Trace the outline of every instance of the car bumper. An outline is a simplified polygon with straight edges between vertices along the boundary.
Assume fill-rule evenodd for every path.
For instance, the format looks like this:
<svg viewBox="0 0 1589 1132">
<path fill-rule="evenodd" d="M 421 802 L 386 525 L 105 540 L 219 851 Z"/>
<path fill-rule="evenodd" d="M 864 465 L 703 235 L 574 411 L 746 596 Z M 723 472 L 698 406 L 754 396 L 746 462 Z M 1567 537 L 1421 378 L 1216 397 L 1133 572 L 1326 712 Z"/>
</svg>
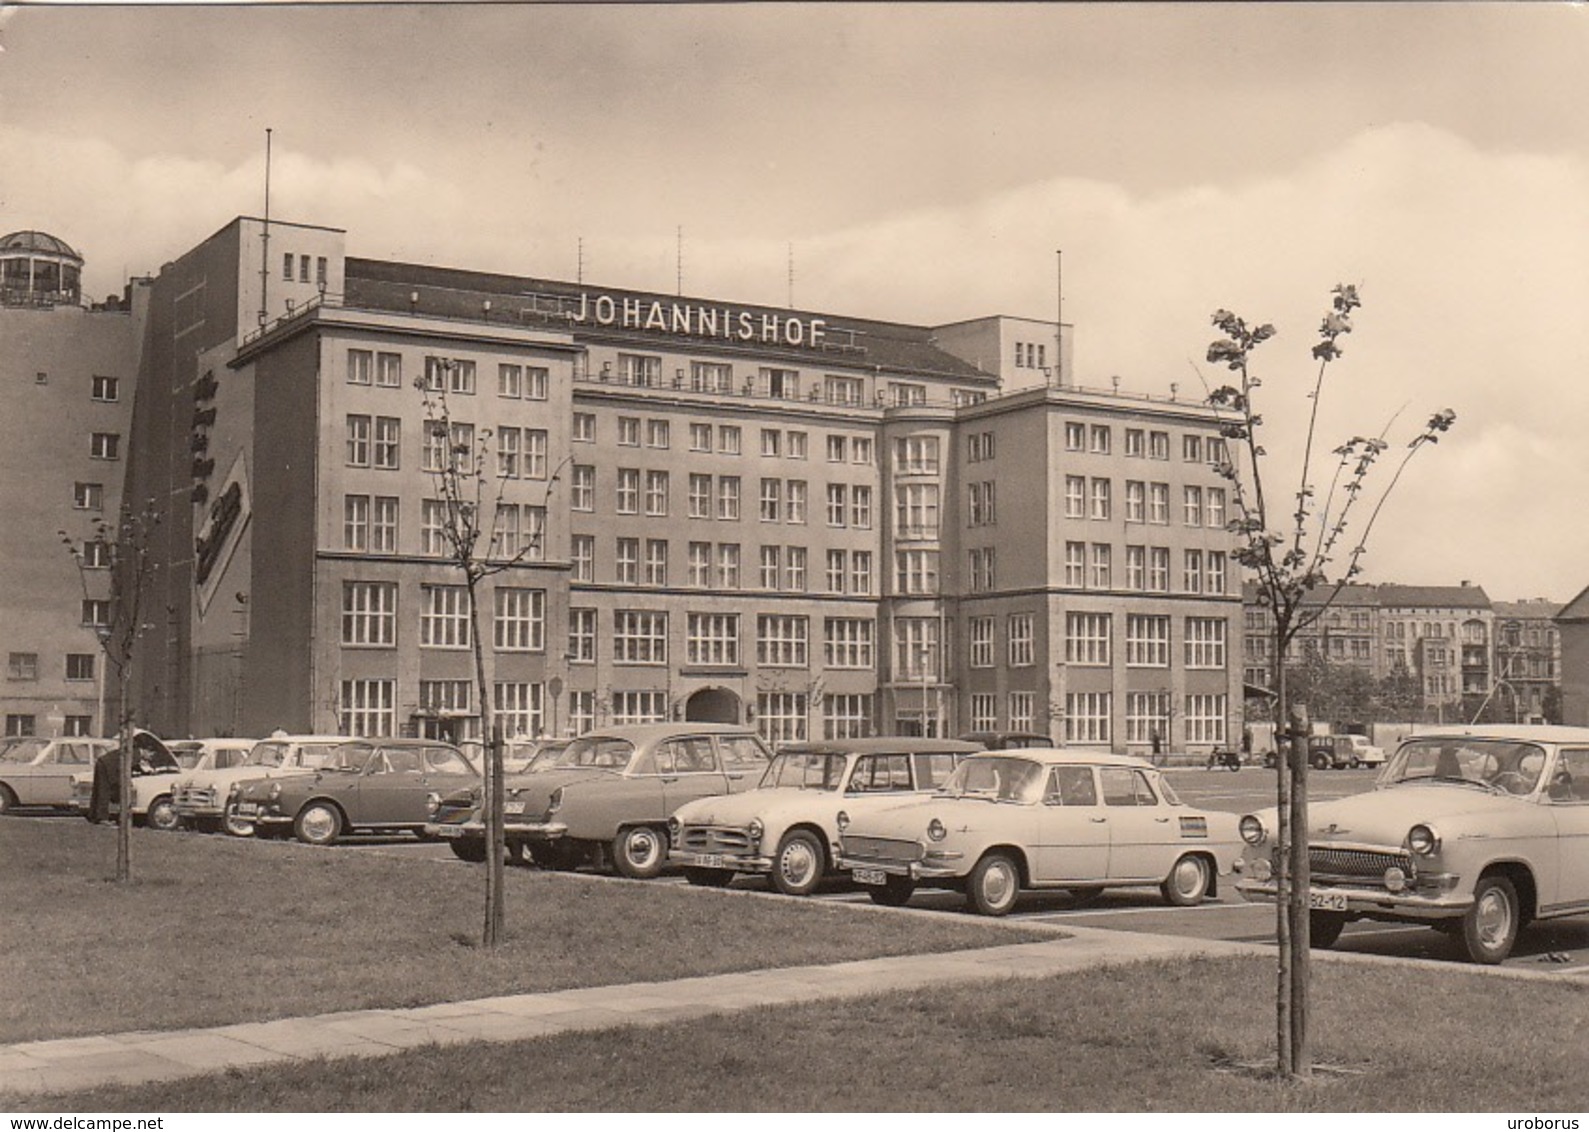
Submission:
<svg viewBox="0 0 1589 1132">
<path fill-rule="evenodd" d="M 937 880 L 960 880 L 966 872 L 958 855 L 954 859 L 908 862 L 875 860 L 840 856 L 835 864 L 838 869 L 845 872 L 869 871 L 907 878 L 914 882 L 925 882 Z"/>
<path fill-rule="evenodd" d="M 704 868 L 722 870 L 749 875 L 766 875 L 772 871 L 773 863 L 771 858 L 759 855 L 701 853 L 687 850 L 669 850 L 668 859 L 670 864 L 691 868 Z"/>
<path fill-rule="evenodd" d="M 552 841 L 567 837 L 567 824 L 552 822 L 523 824 L 506 824 L 504 828 L 504 840 L 510 844 L 516 841 Z M 485 838 L 485 823 L 478 820 L 460 823 L 428 823 L 423 827 L 426 835 L 449 840 Z"/>
<path fill-rule="evenodd" d="M 1456 893 L 1429 894 L 1425 893 L 1393 893 L 1381 888 L 1337 886 L 1309 890 L 1310 907 L 1326 911 L 1337 911 L 1368 917 L 1377 915 L 1413 920 L 1441 920 L 1464 915 L 1473 904 L 1472 895 Z M 1273 883 L 1248 880 L 1237 881 L 1236 889 L 1249 902 L 1274 904 L 1277 899 L 1277 886 Z M 1344 897 L 1345 908 L 1333 907 Z"/>
</svg>

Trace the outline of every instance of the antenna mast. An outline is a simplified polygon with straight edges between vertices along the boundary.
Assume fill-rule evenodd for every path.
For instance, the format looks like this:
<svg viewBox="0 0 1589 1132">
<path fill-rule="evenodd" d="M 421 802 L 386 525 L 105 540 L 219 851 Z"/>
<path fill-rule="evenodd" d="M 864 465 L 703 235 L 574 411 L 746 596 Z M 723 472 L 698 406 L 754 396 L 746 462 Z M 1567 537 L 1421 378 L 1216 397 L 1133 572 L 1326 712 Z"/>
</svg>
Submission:
<svg viewBox="0 0 1589 1132">
<path fill-rule="evenodd" d="M 1063 332 L 1062 309 L 1063 300 L 1062 279 L 1062 250 L 1056 250 L 1056 352 L 1054 368 L 1055 379 L 1054 384 L 1058 386 L 1064 386 L 1062 365 L 1063 361 L 1062 338 Z"/>
<path fill-rule="evenodd" d="M 270 206 L 271 153 L 272 128 L 266 127 L 265 181 L 264 192 L 264 215 L 262 235 L 261 290 L 258 318 L 259 325 L 263 327 L 266 323 L 268 315 L 269 242 Z"/>
</svg>

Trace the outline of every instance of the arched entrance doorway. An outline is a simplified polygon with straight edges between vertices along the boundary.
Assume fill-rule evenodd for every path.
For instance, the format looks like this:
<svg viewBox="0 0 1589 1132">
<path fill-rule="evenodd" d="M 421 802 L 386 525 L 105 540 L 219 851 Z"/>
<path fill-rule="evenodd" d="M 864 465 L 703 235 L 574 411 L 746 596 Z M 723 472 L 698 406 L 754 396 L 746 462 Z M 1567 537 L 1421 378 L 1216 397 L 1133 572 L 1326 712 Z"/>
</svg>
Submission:
<svg viewBox="0 0 1589 1132">
<path fill-rule="evenodd" d="M 735 693 L 725 688 L 710 687 L 700 689 L 689 696 L 685 705 L 685 720 L 695 722 L 742 723 L 741 700 Z"/>
</svg>

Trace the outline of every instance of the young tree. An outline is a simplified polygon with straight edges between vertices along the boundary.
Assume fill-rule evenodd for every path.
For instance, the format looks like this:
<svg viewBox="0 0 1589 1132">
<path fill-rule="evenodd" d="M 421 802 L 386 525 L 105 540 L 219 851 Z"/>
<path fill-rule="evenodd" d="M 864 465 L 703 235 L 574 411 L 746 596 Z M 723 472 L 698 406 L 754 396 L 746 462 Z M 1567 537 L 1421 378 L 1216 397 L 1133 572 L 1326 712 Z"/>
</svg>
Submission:
<svg viewBox="0 0 1589 1132">
<path fill-rule="evenodd" d="M 97 608 L 96 602 L 108 601 L 108 616 L 86 618 L 115 682 L 118 747 L 118 826 L 116 880 L 123 883 L 131 877 L 130 836 L 132 809 L 132 773 L 134 742 L 133 713 L 129 692 L 134 654 L 139 639 L 151 626 L 145 619 L 145 607 L 157 565 L 152 556 L 152 541 L 162 517 L 151 498 L 142 510 L 134 513 L 124 502 L 115 525 L 102 516 L 94 521 L 90 540 L 81 544 L 64 530 L 57 532 L 77 568 L 86 611 Z M 93 596 L 97 585 L 92 579 L 108 567 L 108 599 Z"/>
<path fill-rule="evenodd" d="M 1297 634 L 1325 616 L 1341 589 L 1359 574 L 1368 538 L 1412 457 L 1450 428 L 1456 415 L 1449 408 L 1436 412 L 1409 442 L 1377 497 L 1369 501 L 1369 475 L 1390 445 L 1382 436 L 1355 436 L 1333 449 L 1335 460 L 1325 491 L 1319 492 L 1314 479 L 1319 410 L 1330 365 L 1342 356 L 1341 339 L 1352 331 L 1352 314 L 1361 304 L 1355 285 L 1338 285 L 1311 352 L 1318 366 L 1308 397 L 1311 401 L 1296 490 L 1277 499 L 1266 473 L 1266 450 L 1260 439 L 1264 420 L 1256 405 L 1262 381 L 1251 365 L 1254 351 L 1277 332 L 1271 324 L 1251 325 L 1226 309 L 1215 312 L 1211 322 L 1224 335 L 1208 346 L 1207 361 L 1223 365 L 1236 376 L 1208 394 L 1208 403 L 1220 411 L 1227 453 L 1214 468 L 1231 485 L 1233 518 L 1226 526 L 1237 538 L 1236 558 L 1256 581 L 1259 602 L 1270 609 L 1277 726 L 1292 725 L 1291 758 L 1279 760 L 1276 791 L 1278 812 L 1277 931 L 1280 948 L 1276 1016 L 1278 1067 L 1283 1076 L 1309 1076 L 1307 997 L 1309 948 L 1306 721 L 1304 705 L 1292 702 L 1287 683 L 1287 651 Z"/>
<path fill-rule="evenodd" d="M 469 628 L 483 736 L 486 742 L 485 781 L 486 902 L 482 942 L 489 949 L 499 945 L 504 927 L 504 776 L 502 744 L 495 728 L 495 711 L 483 644 L 484 618 L 480 603 L 483 580 L 543 555 L 547 504 L 563 465 L 549 473 L 540 505 L 528 507 L 506 498 L 506 487 L 521 471 L 509 461 L 525 459 L 523 451 L 502 449 L 494 458 L 490 449 L 493 432 L 455 419 L 447 396 L 456 367 L 450 359 L 414 381 L 425 410 L 426 463 L 438 498 L 428 501 L 443 553 L 465 584 Z"/>
</svg>

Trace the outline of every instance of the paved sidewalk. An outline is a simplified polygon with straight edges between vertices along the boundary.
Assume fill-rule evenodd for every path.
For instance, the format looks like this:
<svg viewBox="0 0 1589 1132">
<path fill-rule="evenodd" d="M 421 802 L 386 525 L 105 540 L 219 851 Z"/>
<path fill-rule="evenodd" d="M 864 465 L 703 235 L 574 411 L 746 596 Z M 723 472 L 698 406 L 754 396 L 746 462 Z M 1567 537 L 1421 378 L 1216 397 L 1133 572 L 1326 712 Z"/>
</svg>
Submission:
<svg viewBox="0 0 1589 1132">
<path fill-rule="evenodd" d="M 354 1011 L 202 1029 L 134 1032 L 0 1045 L 0 1092 L 65 1091 L 115 1083 L 161 1081 L 240 1067 L 320 1057 L 380 1056 L 427 1044 L 518 1040 L 573 1031 L 658 1024 L 733 1010 L 852 997 L 935 984 L 1015 977 L 1038 978 L 1062 972 L 1152 958 L 1264 953 L 1263 945 L 1067 927 L 1064 939 L 955 952 L 915 955 L 492 998 L 403 1009 Z"/>
</svg>

